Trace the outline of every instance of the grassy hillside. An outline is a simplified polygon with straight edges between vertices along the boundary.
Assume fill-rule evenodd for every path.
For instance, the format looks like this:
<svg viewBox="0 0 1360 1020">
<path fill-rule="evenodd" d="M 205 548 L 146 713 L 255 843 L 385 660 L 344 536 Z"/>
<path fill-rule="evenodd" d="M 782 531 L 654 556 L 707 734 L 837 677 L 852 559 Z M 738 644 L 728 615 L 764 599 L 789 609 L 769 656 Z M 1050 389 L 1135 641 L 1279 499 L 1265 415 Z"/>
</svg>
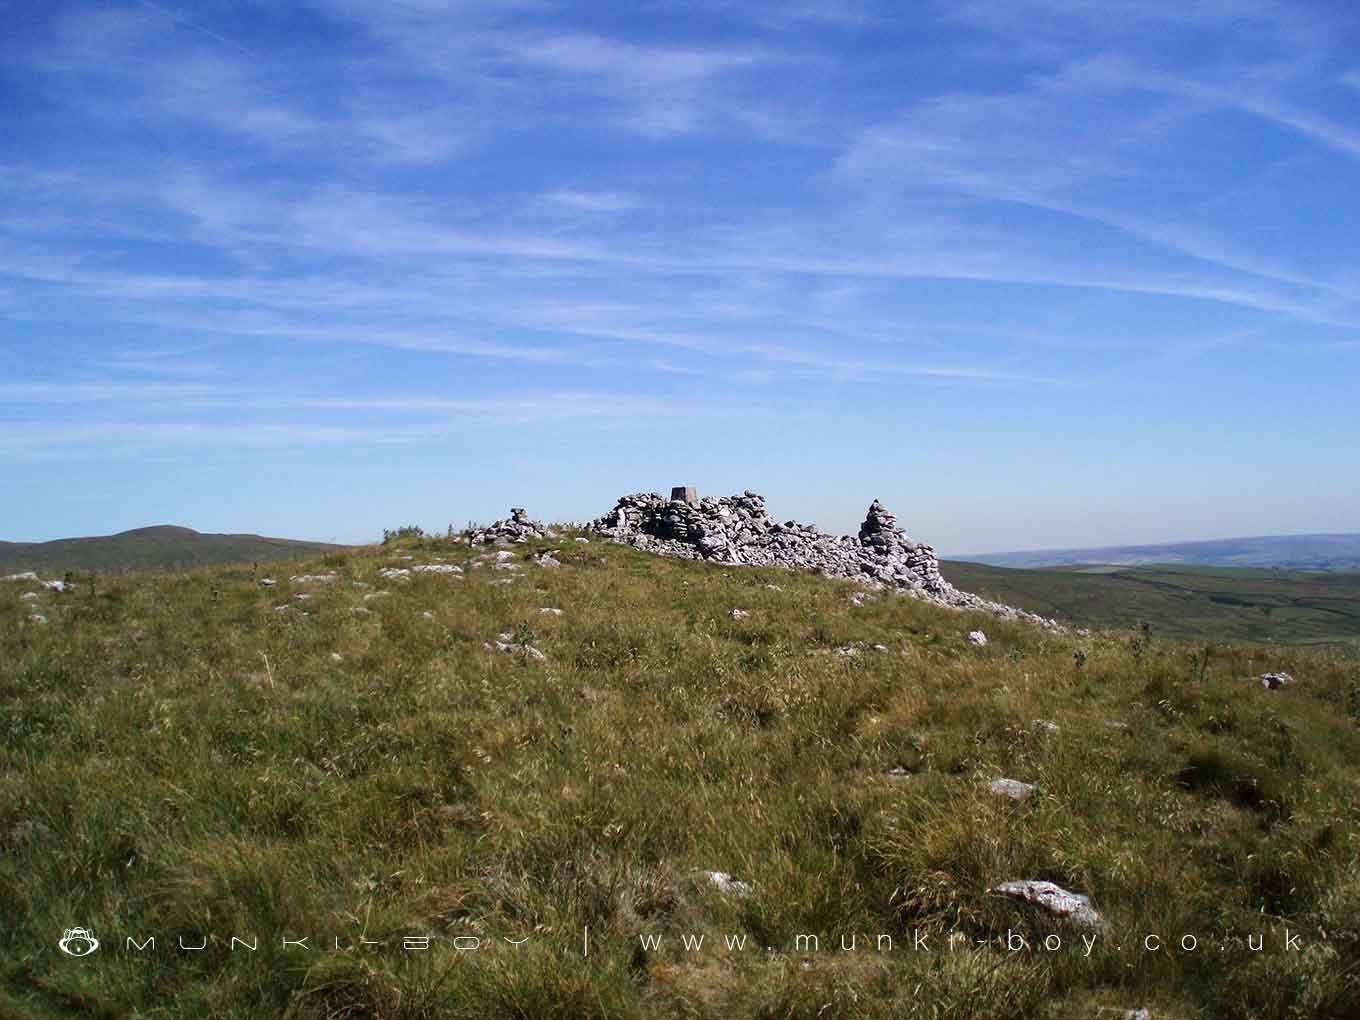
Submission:
<svg viewBox="0 0 1360 1020">
<path fill-rule="evenodd" d="M 952 561 L 940 564 L 943 573 L 956 586 L 1042 614 L 1088 626 L 1136 628 L 1142 620 L 1151 623 L 1157 633 L 1183 638 L 1265 641 L 1287 644 L 1335 643 L 1360 653 L 1360 573 L 1319 573 L 1258 569 L 1172 566 L 1146 567 L 1098 567 L 1020 570 Z"/>
<path fill-rule="evenodd" d="M 152 526 L 106 536 L 64 539 L 40 543 L 0 542 L 0 575 L 30 570 L 48 573 L 71 571 L 94 571 L 101 572 L 159 569 L 177 569 L 215 564 L 260 562 L 308 556 L 339 547 L 331 544 L 262 537 L 251 534 L 203 534 L 188 528 L 173 526 Z"/>
<path fill-rule="evenodd" d="M 1359 670 L 1332 650 L 1184 645 L 1109 631 L 1084 640 L 890 596 L 852 605 L 853 584 L 773 569 L 727 569 L 566 538 L 552 570 L 515 547 L 517 571 L 472 567 L 468 548 L 429 540 L 333 553 L 306 566 L 337 578 L 261 589 L 246 568 L 118 577 L 26 602 L 0 585 L 0 1017 L 572 1018 L 591 1017 L 1098 1017 L 1146 1006 L 1155 1018 L 1360 1016 Z M 1045 879 L 1089 896 L 1109 927 L 1094 933 L 987 890 L 1014 879 Z M 80 925 L 103 943 L 85 959 L 62 955 L 57 938 Z M 466 567 L 466 577 L 414 572 L 405 582 L 378 573 L 441 559 Z M 988 791 L 998 776 L 1039 785 L 1027 804 Z M 1253 678 L 1269 668 L 1290 670 L 1297 683 L 1268 691 Z M 547 656 L 486 650 L 502 631 Z M 718 888 L 709 870 L 750 885 Z M 982 648 L 965 641 L 980 626 L 991 640 Z"/>
</svg>

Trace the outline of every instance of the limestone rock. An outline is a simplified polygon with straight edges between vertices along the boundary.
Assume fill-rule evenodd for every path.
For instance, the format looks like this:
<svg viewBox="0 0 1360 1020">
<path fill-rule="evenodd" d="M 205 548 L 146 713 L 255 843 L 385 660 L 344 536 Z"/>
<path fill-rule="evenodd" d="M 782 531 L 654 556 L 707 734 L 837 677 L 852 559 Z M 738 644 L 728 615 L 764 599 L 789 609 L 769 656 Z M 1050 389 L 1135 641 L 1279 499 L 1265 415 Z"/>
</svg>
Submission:
<svg viewBox="0 0 1360 1020">
<path fill-rule="evenodd" d="M 749 883 L 732 878 L 728 873 L 720 871 L 705 871 L 700 874 L 722 894 L 738 898 L 744 898 L 753 894 L 754 890 Z"/>
<path fill-rule="evenodd" d="M 1272 690 L 1294 683 L 1294 679 L 1288 672 L 1270 672 L 1262 674 L 1259 679 L 1264 688 Z"/>
<path fill-rule="evenodd" d="M 988 640 L 984 632 L 980 630 L 973 630 L 968 633 L 967 638 L 969 643 L 980 647 L 987 646 Z"/>
<path fill-rule="evenodd" d="M 1027 801 L 1032 797 L 1036 790 L 1034 785 L 1007 778 L 1000 778 L 993 781 L 989 787 L 991 793 L 1004 796 L 1017 801 Z"/>
<path fill-rule="evenodd" d="M 814 571 L 830 577 L 850 579 L 875 590 L 892 589 L 942 606 L 987 611 L 1006 619 L 1023 619 L 1056 629 L 1055 622 L 957 590 L 942 576 L 934 550 L 905 536 L 894 517 L 877 499 L 871 504 L 857 536 L 832 536 L 814 526 L 793 521 L 778 522 L 767 513 L 762 495 L 749 490 L 740 495 L 704 498 L 694 503 L 665 499 L 658 493 L 637 493 L 619 498 L 613 510 L 589 524 L 590 531 L 650 553 L 731 565 L 776 566 Z M 860 606 L 868 595 L 856 595 L 850 601 Z"/>
<path fill-rule="evenodd" d="M 522 544 L 534 539 L 545 539 L 555 537 L 554 533 L 542 523 L 531 519 L 524 507 L 511 507 L 511 517 L 493 523 L 485 528 L 472 530 L 466 534 L 469 545 L 512 544 Z"/>
<path fill-rule="evenodd" d="M 538 661 L 546 660 L 546 654 L 532 645 L 515 642 L 513 634 L 507 632 L 499 634 L 497 640 L 484 643 L 484 647 L 489 651 L 494 651 L 506 653 L 521 653 Z"/>
<path fill-rule="evenodd" d="M 1083 894 L 1070 892 L 1051 882 L 1034 880 L 1007 881 L 988 890 L 988 892 L 1026 901 L 1056 915 L 1067 918 L 1084 927 L 1104 927 L 1105 923 L 1092 906 L 1089 898 Z"/>
</svg>

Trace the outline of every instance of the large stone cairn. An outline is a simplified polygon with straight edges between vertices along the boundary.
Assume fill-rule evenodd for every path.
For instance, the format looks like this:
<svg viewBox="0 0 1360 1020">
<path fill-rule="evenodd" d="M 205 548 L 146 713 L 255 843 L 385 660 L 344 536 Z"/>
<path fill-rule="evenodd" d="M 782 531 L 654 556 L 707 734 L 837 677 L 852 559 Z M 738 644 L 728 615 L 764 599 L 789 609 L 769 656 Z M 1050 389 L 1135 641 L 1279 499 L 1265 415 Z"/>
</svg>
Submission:
<svg viewBox="0 0 1360 1020">
<path fill-rule="evenodd" d="M 984 610 L 1005 618 L 1022 618 L 1047 626 L 1057 626 L 1053 621 L 955 589 L 940 573 L 936 555 L 930 546 L 913 542 L 900 529 L 893 514 L 874 499 L 856 536 L 832 536 L 811 525 L 792 521 L 776 522 L 766 511 L 763 497 L 748 489 L 740 496 L 702 498 L 694 503 L 678 498 L 666 501 L 659 493 L 638 493 L 621 497 L 612 511 L 587 525 L 590 530 L 651 553 L 735 565 L 778 566 L 811 570 L 830 576 L 855 580 L 871 588 L 892 588 L 932 603 L 955 608 Z"/>
<path fill-rule="evenodd" d="M 533 539 L 550 539 L 558 537 L 555 532 L 540 522 L 530 519 L 525 508 L 512 506 L 510 518 L 496 521 L 487 527 L 466 532 L 469 545 L 490 544 L 504 545 L 525 543 Z"/>
</svg>

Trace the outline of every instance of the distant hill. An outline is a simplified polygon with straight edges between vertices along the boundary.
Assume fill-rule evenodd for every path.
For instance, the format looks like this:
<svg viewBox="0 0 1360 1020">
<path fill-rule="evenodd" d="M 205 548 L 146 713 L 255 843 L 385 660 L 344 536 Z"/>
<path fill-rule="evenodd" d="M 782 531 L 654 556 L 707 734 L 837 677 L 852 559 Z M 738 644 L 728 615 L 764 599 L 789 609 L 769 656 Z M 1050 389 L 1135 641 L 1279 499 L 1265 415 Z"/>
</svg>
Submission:
<svg viewBox="0 0 1360 1020">
<path fill-rule="evenodd" d="M 1247 567 L 1275 567 L 1296 570 L 1360 571 L 1360 533 L 1347 533 L 1237 538 L 1154 545 L 1105 547 L 982 554 L 959 556 L 955 560 L 998 566 L 1024 568 L 1085 564 L 1129 566 L 1156 564 L 1178 564 Z"/>
<path fill-rule="evenodd" d="M 107 536 L 71 538 L 38 543 L 0 542 L 0 574 L 32 570 L 42 572 L 84 571 L 109 572 L 156 569 L 171 569 L 218 564 L 276 560 L 314 555 L 319 552 L 343 547 L 331 544 L 264 537 L 252 534 L 203 534 L 189 528 L 160 524 Z"/>
<path fill-rule="evenodd" d="M 941 561 L 941 571 L 948 580 L 963 589 L 1037 613 L 1079 625 L 1100 628 L 1133 628 L 1146 621 L 1157 635 L 1198 640 L 1242 640 L 1288 644 L 1335 644 L 1360 652 L 1360 573 L 1298 571 L 1185 565 L 1046 569 L 1017 569 L 954 561 Z"/>
</svg>

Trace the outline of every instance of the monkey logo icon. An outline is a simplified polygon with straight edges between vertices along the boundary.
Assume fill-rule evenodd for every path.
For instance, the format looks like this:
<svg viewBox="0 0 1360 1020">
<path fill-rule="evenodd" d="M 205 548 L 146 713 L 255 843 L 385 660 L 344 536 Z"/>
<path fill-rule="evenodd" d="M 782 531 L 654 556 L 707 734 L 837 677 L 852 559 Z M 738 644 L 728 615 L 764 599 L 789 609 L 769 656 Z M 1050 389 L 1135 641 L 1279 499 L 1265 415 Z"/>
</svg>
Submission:
<svg viewBox="0 0 1360 1020">
<path fill-rule="evenodd" d="M 69 956 L 80 957 L 91 955 L 99 948 L 99 942 L 92 932 L 80 927 L 66 929 L 58 943 L 58 948 Z"/>
</svg>

